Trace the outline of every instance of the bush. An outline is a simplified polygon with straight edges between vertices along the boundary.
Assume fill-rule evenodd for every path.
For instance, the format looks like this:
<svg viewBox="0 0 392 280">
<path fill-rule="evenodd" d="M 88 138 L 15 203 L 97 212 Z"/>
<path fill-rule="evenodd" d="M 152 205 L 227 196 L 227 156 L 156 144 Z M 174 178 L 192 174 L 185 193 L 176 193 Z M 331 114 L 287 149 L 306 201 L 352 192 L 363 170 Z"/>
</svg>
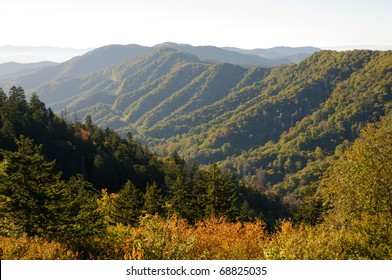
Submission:
<svg viewBox="0 0 392 280">
<path fill-rule="evenodd" d="M 77 255 L 66 247 L 65 245 L 54 241 L 50 242 L 46 241 L 39 237 L 28 237 L 26 234 L 21 237 L 17 238 L 0 236 L 0 256 L 2 260 L 70 260 L 77 259 Z"/>
</svg>

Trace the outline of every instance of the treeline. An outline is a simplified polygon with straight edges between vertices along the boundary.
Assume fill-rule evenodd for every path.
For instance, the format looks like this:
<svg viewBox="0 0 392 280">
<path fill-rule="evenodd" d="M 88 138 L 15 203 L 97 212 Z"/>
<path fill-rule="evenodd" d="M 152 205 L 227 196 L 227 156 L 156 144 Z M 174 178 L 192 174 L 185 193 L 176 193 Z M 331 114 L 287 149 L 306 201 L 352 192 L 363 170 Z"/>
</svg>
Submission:
<svg viewBox="0 0 392 280">
<path fill-rule="evenodd" d="M 108 225 L 120 224 L 135 226 L 139 225 L 139 218 L 145 215 L 176 215 L 192 225 L 211 217 L 219 218 L 224 217 L 230 221 L 243 221 L 266 220 L 271 226 L 277 218 L 286 215 L 285 209 L 277 202 L 269 199 L 264 195 L 241 184 L 233 175 L 214 164 L 202 169 L 194 163 L 184 161 L 175 152 L 166 158 L 159 158 L 133 139 L 130 133 L 125 140 L 109 128 L 104 129 L 98 128 L 88 116 L 83 123 L 77 120 L 77 116 L 67 115 L 58 118 L 34 93 L 28 102 L 21 87 L 12 87 L 7 95 L 0 89 L 0 145 L 1 163 L 0 167 L 1 221 L 1 233 L 6 236 L 17 236 L 24 234 L 60 241 L 75 240 L 105 234 Z"/>
</svg>

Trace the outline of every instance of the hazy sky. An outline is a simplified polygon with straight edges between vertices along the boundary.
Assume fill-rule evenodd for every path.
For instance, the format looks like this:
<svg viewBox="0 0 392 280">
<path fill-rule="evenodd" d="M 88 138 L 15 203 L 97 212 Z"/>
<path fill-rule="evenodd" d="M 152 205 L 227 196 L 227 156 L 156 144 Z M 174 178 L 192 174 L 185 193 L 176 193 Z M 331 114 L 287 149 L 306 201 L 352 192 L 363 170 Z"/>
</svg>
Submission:
<svg viewBox="0 0 392 280">
<path fill-rule="evenodd" d="M 278 46 L 306 46 L 310 45 L 318 47 L 355 46 L 392 46 L 392 0 L 386 0 L 213 0 L 35 0 L 1 0 L 1 26 L 0 45 L 33 46 L 50 46 L 80 48 L 97 47 L 110 44 L 128 44 L 133 43 L 149 46 L 168 41 L 198 45 L 235 46 L 248 49 Z"/>
</svg>

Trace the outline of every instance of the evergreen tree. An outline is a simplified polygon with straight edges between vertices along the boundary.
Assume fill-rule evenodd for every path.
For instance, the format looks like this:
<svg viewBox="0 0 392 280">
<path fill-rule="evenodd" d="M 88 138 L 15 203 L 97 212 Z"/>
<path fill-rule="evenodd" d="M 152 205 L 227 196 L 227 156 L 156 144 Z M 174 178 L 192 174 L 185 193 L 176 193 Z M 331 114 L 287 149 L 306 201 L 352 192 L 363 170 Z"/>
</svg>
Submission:
<svg viewBox="0 0 392 280">
<path fill-rule="evenodd" d="M 99 193 L 92 184 L 83 179 L 82 175 L 77 175 L 72 177 L 71 177 L 65 185 L 63 191 L 64 197 L 63 201 L 62 216 L 58 218 L 62 224 L 61 232 L 63 238 L 71 239 L 82 238 L 100 235 L 104 230 L 104 224 L 103 215 L 98 210 L 98 206 L 97 201 L 99 197 Z"/>
<path fill-rule="evenodd" d="M 7 96 L 1 87 L 0 90 L 0 141 L 1 139 L 2 141 L 3 122 L 3 106 L 5 103 L 7 99 Z M 0 142 L 1 143 L 3 141 Z M 0 145 L 1 148 L 1 144 Z"/>
<path fill-rule="evenodd" d="M 45 143 L 48 141 L 47 132 L 47 127 L 49 120 L 48 114 L 48 110 L 46 109 L 45 104 L 41 101 L 36 93 L 33 93 L 29 101 L 28 106 L 29 113 L 30 117 L 28 121 L 28 125 L 25 129 L 26 133 L 40 143 Z"/>
<path fill-rule="evenodd" d="M 32 119 L 39 122 L 47 123 L 48 115 L 48 111 L 46 108 L 45 103 L 44 103 L 41 101 L 36 93 L 33 93 L 29 101 L 28 106 L 30 110 Z"/>
<path fill-rule="evenodd" d="M 27 108 L 27 103 L 25 94 L 23 88 L 14 86 L 10 89 L 9 94 L 8 101 L 12 103 L 15 107 L 15 109 L 19 109 L 19 111 L 26 111 L 28 110 L 23 110 Z"/>
<path fill-rule="evenodd" d="M 158 187 L 156 183 L 155 182 L 151 184 L 148 184 L 146 188 L 146 192 L 144 196 L 144 206 L 143 208 L 146 213 L 149 214 L 153 215 L 157 213 L 161 215 L 163 211 L 163 207 L 164 199 L 161 193 L 161 189 L 159 188 Z"/>
<path fill-rule="evenodd" d="M 197 188 L 189 179 L 181 175 L 179 175 L 175 181 L 170 184 L 169 188 L 170 198 L 169 202 L 173 210 L 181 217 L 187 220 L 191 223 L 193 223 L 203 218 L 204 214 L 203 207 L 202 194 L 197 192 Z"/>
<path fill-rule="evenodd" d="M 305 188 L 304 193 L 304 197 L 299 204 L 298 207 L 294 213 L 295 220 L 312 225 L 316 225 L 322 221 L 322 215 L 325 211 L 322 200 L 320 196 L 316 191 L 317 190 L 314 185 Z"/>
<path fill-rule="evenodd" d="M 209 215 L 213 217 L 219 217 L 224 216 L 233 219 L 236 215 L 237 211 L 236 202 L 238 198 L 237 196 L 236 189 L 235 179 L 226 172 L 221 172 L 221 171 L 216 163 L 212 163 L 207 172 L 207 179 L 206 210 Z"/>
<path fill-rule="evenodd" d="M 95 126 L 92 121 L 92 119 L 90 115 L 87 115 L 85 119 L 85 126 L 88 131 L 90 131 L 94 129 L 95 127 Z"/>
<path fill-rule="evenodd" d="M 129 180 L 128 180 L 118 193 L 118 197 L 115 200 L 113 204 L 113 211 L 112 215 L 115 222 L 124 224 L 125 225 L 136 225 L 142 212 L 143 200 L 143 195 L 141 191 Z"/>
<path fill-rule="evenodd" d="M 44 235 L 53 225 L 59 210 L 57 206 L 61 199 L 61 192 L 60 173 L 53 173 L 54 162 L 47 162 L 41 153 L 42 145 L 36 147 L 30 139 L 21 136 L 19 140 L 17 140 L 18 150 L 15 152 L 0 150 L 0 154 L 4 157 L 1 167 L 0 178 L 0 188 L 1 194 L 7 198 L 5 206 L 12 218 L 13 223 L 30 236 L 37 235 Z"/>
<path fill-rule="evenodd" d="M 0 88 L 0 108 L 1 108 L 7 99 L 7 96 L 2 88 Z"/>
</svg>

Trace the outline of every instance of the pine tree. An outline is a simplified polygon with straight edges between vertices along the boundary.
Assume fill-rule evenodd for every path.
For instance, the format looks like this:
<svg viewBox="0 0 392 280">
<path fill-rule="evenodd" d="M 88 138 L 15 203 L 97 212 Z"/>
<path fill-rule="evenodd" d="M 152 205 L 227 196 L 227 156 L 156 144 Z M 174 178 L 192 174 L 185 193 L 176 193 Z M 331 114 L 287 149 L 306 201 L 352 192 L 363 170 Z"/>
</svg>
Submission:
<svg viewBox="0 0 392 280">
<path fill-rule="evenodd" d="M 197 187 L 187 178 L 181 175 L 179 175 L 175 181 L 170 184 L 169 188 L 170 198 L 169 202 L 172 208 L 176 214 L 192 223 L 203 218 L 204 214 L 203 208 L 202 194 L 197 192 Z"/>
<path fill-rule="evenodd" d="M 4 89 L 0 88 L 0 140 L 3 140 L 2 138 L 4 122 L 3 119 L 3 106 L 6 102 L 7 98 L 7 96 L 3 90 Z M 0 143 L 0 145 L 0 149 L 2 145 Z M 1 143 L 3 141 L 0 142 Z"/>
<path fill-rule="evenodd" d="M 72 177 L 71 177 L 65 185 L 63 190 L 64 196 L 61 217 L 58 218 L 61 222 L 61 232 L 65 238 L 69 239 L 82 238 L 98 235 L 104 231 L 104 221 L 103 214 L 98 211 L 98 205 L 97 201 L 99 197 L 99 192 L 94 188 L 92 184 L 83 179 L 82 175 L 77 175 Z M 60 228 L 56 231 L 60 232 Z"/>
<path fill-rule="evenodd" d="M 25 133 L 40 143 L 47 143 L 48 139 L 47 129 L 48 121 L 49 123 L 48 111 L 45 106 L 45 104 L 41 101 L 36 93 L 33 93 L 29 101 L 28 106 L 29 114 L 30 116 L 28 120 L 28 126 L 24 128 Z"/>
<path fill-rule="evenodd" d="M 118 197 L 115 200 L 113 204 L 113 211 L 112 215 L 115 222 L 124 224 L 125 225 L 136 225 L 140 216 L 142 212 L 143 200 L 143 194 L 132 182 L 128 180 L 118 193 Z"/>
<path fill-rule="evenodd" d="M 1 194 L 7 198 L 5 206 L 11 216 L 13 223 L 30 236 L 45 234 L 52 225 L 59 210 L 56 206 L 61 198 L 61 192 L 60 173 L 53 173 L 54 162 L 47 162 L 41 153 L 42 145 L 36 147 L 30 139 L 21 136 L 19 140 L 17 140 L 18 150 L 15 152 L 0 150 L 0 154 L 4 157 L 1 167 L 0 178 L 0 188 Z"/>
<path fill-rule="evenodd" d="M 155 182 L 151 184 L 148 184 L 146 188 L 146 192 L 144 196 L 144 208 L 143 206 L 144 211 L 148 214 L 152 214 L 153 215 L 157 213 L 162 215 L 163 209 L 163 197 L 161 193 L 161 189 L 159 188 L 158 187 L 156 183 Z"/>
<path fill-rule="evenodd" d="M 212 163 L 207 172 L 207 181 L 206 210 L 209 215 L 213 217 L 220 217 L 222 216 L 230 218 L 234 218 L 238 210 L 236 206 L 236 202 L 238 198 L 236 191 L 236 187 L 235 180 L 226 172 L 221 172 L 221 171 L 216 163 Z"/>
<path fill-rule="evenodd" d="M 0 109 L 1 107 L 5 102 L 7 100 L 7 96 L 2 88 L 0 88 Z"/>
<path fill-rule="evenodd" d="M 40 122 L 47 123 L 48 117 L 48 112 L 44 103 L 41 101 L 36 93 L 33 93 L 29 101 L 28 106 L 30 110 L 31 114 L 31 117 L 36 121 Z"/>
</svg>

